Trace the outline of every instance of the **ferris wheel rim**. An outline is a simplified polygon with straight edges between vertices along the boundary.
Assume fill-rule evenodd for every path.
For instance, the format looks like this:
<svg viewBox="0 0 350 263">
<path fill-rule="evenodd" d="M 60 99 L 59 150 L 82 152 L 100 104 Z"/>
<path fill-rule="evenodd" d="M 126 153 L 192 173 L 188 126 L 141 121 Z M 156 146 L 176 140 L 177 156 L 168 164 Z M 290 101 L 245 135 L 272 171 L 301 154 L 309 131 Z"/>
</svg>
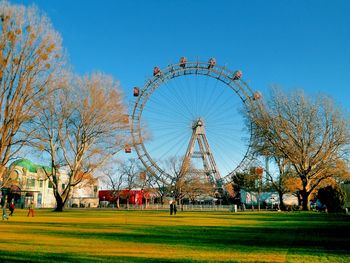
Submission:
<svg viewBox="0 0 350 263">
<path fill-rule="evenodd" d="M 163 69 L 160 69 L 160 75 L 154 76 L 146 81 L 137 98 L 132 111 L 131 118 L 131 134 L 133 146 L 139 158 L 148 171 L 162 181 L 165 181 L 163 177 L 170 178 L 172 177 L 167 173 L 156 163 L 148 152 L 143 142 L 143 139 L 141 125 L 142 114 L 146 104 L 154 91 L 168 82 L 173 79 L 187 75 L 203 75 L 220 81 L 233 90 L 238 96 L 246 109 L 247 107 L 247 103 L 254 103 L 254 94 L 246 82 L 241 79 L 235 80 L 233 78 L 235 71 L 232 71 L 222 66 L 216 65 L 210 68 L 207 62 L 192 61 L 194 62 L 186 62 L 185 67 L 181 66 L 182 63 L 175 63 L 169 65 Z M 250 134 L 249 140 L 249 144 L 242 159 L 236 167 L 229 173 L 221 177 L 221 183 L 227 183 L 229 178 L 244 167 L 248 166 L 254 159 L 251 149 L 251 143 L 252 134 Z"/>
</svg>

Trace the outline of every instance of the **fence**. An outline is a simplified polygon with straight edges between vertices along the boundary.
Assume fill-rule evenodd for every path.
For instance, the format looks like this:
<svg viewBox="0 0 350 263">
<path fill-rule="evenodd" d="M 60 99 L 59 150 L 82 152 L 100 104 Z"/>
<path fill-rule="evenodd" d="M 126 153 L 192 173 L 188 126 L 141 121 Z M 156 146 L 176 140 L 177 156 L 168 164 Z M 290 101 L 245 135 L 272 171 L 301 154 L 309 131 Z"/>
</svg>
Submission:
<svg viewBox="0 0 350 263">
<path fill-rule="evenodd" d="M 241 211 L 253 211 L 257 210 L 257 208 L 253 208 L 247 209 L 239 206 L 231 205 L 208 205 L 210 204 L 195 205 L 189 204 L 191 205 L 178 205 L 177 208 L 180 211 L 233 211 L 231 212 L 236 211 L 234 212 Z M 119 208 L 119 209 L 132 210 L 169 210 L 169 205 L 154 204 L 150 204 L 146 206 L 144 205 L 133 205 L 129 204 L 128 206 L 125 204 L 121 204 Z M 113 206 L 109 206 L 109 208 L 116 208 Z"/>
</svg>

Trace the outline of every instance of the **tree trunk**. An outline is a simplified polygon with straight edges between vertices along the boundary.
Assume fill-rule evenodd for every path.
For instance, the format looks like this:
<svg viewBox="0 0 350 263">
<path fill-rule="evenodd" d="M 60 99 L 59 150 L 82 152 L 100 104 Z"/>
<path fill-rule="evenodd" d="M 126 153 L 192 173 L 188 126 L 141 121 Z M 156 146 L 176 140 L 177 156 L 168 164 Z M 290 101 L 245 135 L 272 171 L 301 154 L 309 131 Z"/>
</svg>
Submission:
<svg viewBox="0 0 350 263">
<path fill-rule="evenodd" d="M 302 204 L 302 199 L 300 191 L 297 191 L 296 194 L 298 201 L 298 206 L 301 206 Z"/>
<path fill-rule="evenodd" d="M 60 195 L 56 195 L 55 197 L 56 201 L 56 208 L 53 210 L 56 212 L 61 212 L 63 211 L 64 203 Z"/>
<path fill-rule="evenodd" d="M 304 189 L 301 191 L 302 199 L 302 210 L 304 211 L 308 211 L 310 210 L 309 199 L 310 193 Z"/>
<path fill-rule="evenodd" d="M 279 196 L 279 202 L 280 210 L 285 211 L 286 210 L 285 207 L 283 200 L 283 192 L 278 192 Z"/>
<path fill-rule="evenodd" d="M 116 205 L 119 210 L 120 207 L 120 200 L 119 196 L 118 196 Z"/>
</svg>

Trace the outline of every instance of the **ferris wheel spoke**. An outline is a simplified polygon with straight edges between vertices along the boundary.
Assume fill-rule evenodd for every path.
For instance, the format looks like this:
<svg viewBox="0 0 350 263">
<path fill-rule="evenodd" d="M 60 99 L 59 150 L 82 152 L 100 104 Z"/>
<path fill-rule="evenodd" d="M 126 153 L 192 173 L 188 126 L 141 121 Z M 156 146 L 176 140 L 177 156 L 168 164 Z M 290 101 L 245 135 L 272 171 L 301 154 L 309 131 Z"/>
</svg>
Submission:
<svg viewBox="0 0 350 263">
<path fill-rule="evenodd" d="M 186 109 L 187 116 L 191 116 L 192 119 L 194 115 L 192 109 L 188 106 L 192 106 L 187 103 L 186 102 L 186 96 L 185 98 L 183 94 L 187 94 L 184 92 L 183 93 L 184 88 L 182 87 L 179 88 L 177 84 L 176 83 L 176 87 L 172 89 L 173 93 L 172 94 L 177 97 L 180 103 L 179 102 L 179 107 L 184 109 L 185 111 Z M 166 85 L 168 85 L 167 83 Z"/>
<path fill-rule="evenodd" d="M 182 135 L 182 133 L 175 130 L 162 128 L 157 131 L 157 134 L 158 138 L 166 137 L 168 138 L 175 137 L 175 138 L 179 136 L 180 135 Z"/>
<path fill-rule="evenodd" d="M 168 117 L 171 121 L 171 123 L 180 118 L 181 119 L 183 119 L 182 122 L 186 122 L 188 123 L 192 119 L 188 116 L 178 111 L 174 111 L 173 113 L 166 111 L 161 111 L 154 109 L 150 109 L 143 115 L 147 116 L 147 118 L 158 121 L 163 121 L 164 123 L 164 117 Z M 180 117 L 178 118 L 173 118 L 175 117 Z M 169 124 L 169 121 L 168 122 Z"/>
<path fill-rule="evenodd" d="M 237 119 L 231 118 L 225 116 L 221 118 L 211 119 L 207 119 L 207 121 L 210 125 L 210 128 L 214 130 L 217 129 L 228 129 L 232 128 L 234 130 L 242 130 L 242 126 L 240 126 L 242 121 L 241 119 Z"/>
<path fill-rule="evenodd" d="M 222 89 L 219 94 L 216 95 L 215 99 L 212 104 L 211 107 L 208 107 L 208 111 L 206 112 L 204 117 L 207 118 L 208 118 L 213 114 L 220 112 L 222 113 L 220 114 L 225 114 L 225 112 L 219 110 L 222 106 L 222 99 L 225 94 L 224 90 Z"/>
<path fill-rule="evenodd" d="M 182 103 L 174 100 L 176 99 L 167 98 L 170 96 L 164 97 L 163 95 L 163 99 L 159 98 L 151 100 L 151 105 L 150 107 L 151 109 L 147 109 L 147 111 L 150 111 L 159 114 L 163 114 L 165 109 L 166 111 L 169 107 L 169 105 L 172 105 L 172 112 L 169 113 L 177 112 L 180 115 L 184 116 L 188 116 L 190 115 L 189 111 L 186 111 L 186 108 L 181 104 Z M 163 109 L 162 112 L 159 112 L 159 108 Z M 152 109 L 153 108 L 156 108 L 156 110 Z"/>
<path fill-rule="evenodd" d="M 169 138 L 169 136 L 161 137 L 165 139 L 166 140 L 159 139 L 159 143 L 156 144 L 152 146 L 150 146 L 150 152 L 156 153 L 160 153 L 164 156 L 166 156 L 172 157 L 179 153 L 182 148 L 184 154 L 186 149 L 185 148 L 186 142 L 185 144 L 186 139 L 184 135 L 180 136 L 174 136 Z M 172 155 L 170 156 L 169 155 L 172 151 Z"/>
<path fill-rule="evenodd" d="M 214 150 L 214 154 L 219 156 L 221 160 L 226 160 L 226 165 L 227 167 L 228 159 L 231 164 L 230 166 L 231 170 L 240 162 L 242 157 L 245 153 L 245 149 L 242 149 L 242 143 L 238 142 L 242 140 L 238 139 L 236 139 L 232 136 L 228 136 L 228 135 L 223 133 L 221 134 L 214 133 L 208 132 L 208 140 Z M 216 140 L 211 141 L 211 138 L 221 138 Z"/>
<path fill-rule="evenodd" d="M 217 161 L 224 170 L 226 171 L 221 175 L 228 174 L 228 171 L 232 171 L 232 169 L 238 165 L 241 160 L 243 152 L 238 153 L 240 154 L 233 155 L 232 152 L 227 153 L 227 145 L 213 143 L 213 148 L 217 149 L 213 152 L 214 157 L 218 160 Z"/>
<path fill-rule="evenodd" d="M 212 101 L 214 97 L 212 93 L 210 96 L 205 95 L 209 93 L 205 91 L 209 90 L 208 89 L 208 83 L 209 83 L 211 79 L 206 77 L 204 83 L 204 85 L 199 86 L 197 86 L 201 88 L 201 90 L 200 94 L 203 95 L 203 100 L 202 98 L 203 104 L 202 102 L 203 108 L 203 112 L 210 107 L 211 107 L 212 102 L 210 103 L 211 99 Z M 215 91 L 214 89 L 210 89 L 213 94 L 214 92 Z M 199 76 L 202 77 L 199 79 L 203 79 L 203 76 Z M 205 114 L 206 113 L 203 113 L 203 117 Z"/>
<path fill-rule="evenodd" d="M 215 116 L 221 116 L 230 115 L 234 114 L 234 110 L 237 110 L 238 105 L 237 105 L 238 103 L 234 101 L 232 97 L 227 97 L 225 101 L 216 105 L 213 107 L 211 109 L 206 115 L 205 118 L 210 118 L 214 115 Z M 218 112 L 220 113 L 221 111 L 221 114 L 218 114 Z"/>
<path fill-rule="evenodd" d="M 166 88 L 163 92 L 157 91 L 159 90 L 155 91 L 163 98 L 161 98 L 162 102 L 166 104 L 167 106 L 170 102 L 170 104 L 176 104 L 177 107 L 182 107 L 186 104 L 183 101 L 183 96 L 176 90 L 178 90 L 175 86 L 175 88 L 167 82 L 164 83 L 164 84 Z M 157 96 L 153 96 L 153 97 L 158 98 Z"/>
<path fill-rule="evenodd" d="M 203 104 L 206 110 L 207 111 L 203 111 L 203 117 L 206 117 L 208 113 L 207 112 L 214 108 L 215 110 L 215 106 L 214 106 L 217 102 L 220 95 L 217 94 L 218 90 L 222 90 L 221 91 L 220 93 L 224 93 L 224 89 L 221 87 L 218 88 L 219 81 L 217 78 L 215 81 L 215 84 L 212 84 L 209 90 L 208 94 L 210 94 L 207 98 L 203 100 Z"/>
</svg>

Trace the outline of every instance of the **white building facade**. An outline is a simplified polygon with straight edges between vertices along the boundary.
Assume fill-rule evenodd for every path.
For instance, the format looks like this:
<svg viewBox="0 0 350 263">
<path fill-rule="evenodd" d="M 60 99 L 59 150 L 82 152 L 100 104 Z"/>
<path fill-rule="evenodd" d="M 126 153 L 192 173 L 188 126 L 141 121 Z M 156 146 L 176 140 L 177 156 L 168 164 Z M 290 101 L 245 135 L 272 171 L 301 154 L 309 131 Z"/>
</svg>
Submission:
<svg viewBox="0 0 350 263">
<path fill-rule="evenodd" d="M 38 165 L 26 159 L 21 159 L 14 162 L 10 165 L 10 179 L 7 188 L 8 201 L 14 201 L 17 208 L 25 208 L 33 201 L 36 208 L 52 208 L 56 207 L 56 201 L 53 192 L 52 184 L 45 174 L 43 170 L 50 171 L 49 167 Z M 75 207 L 98 207 L 98 180 L 89 175 L 88 174 L 87 178 L 74 188 L 71 194 L 71 197 L 65 205 Z M 67 173 L 64 169 L 60 169 L 59 173 L 60 182 L 59 180 L 58 190 L 61 191 L 66 185 L 68 178 Z"/>
</svg>

